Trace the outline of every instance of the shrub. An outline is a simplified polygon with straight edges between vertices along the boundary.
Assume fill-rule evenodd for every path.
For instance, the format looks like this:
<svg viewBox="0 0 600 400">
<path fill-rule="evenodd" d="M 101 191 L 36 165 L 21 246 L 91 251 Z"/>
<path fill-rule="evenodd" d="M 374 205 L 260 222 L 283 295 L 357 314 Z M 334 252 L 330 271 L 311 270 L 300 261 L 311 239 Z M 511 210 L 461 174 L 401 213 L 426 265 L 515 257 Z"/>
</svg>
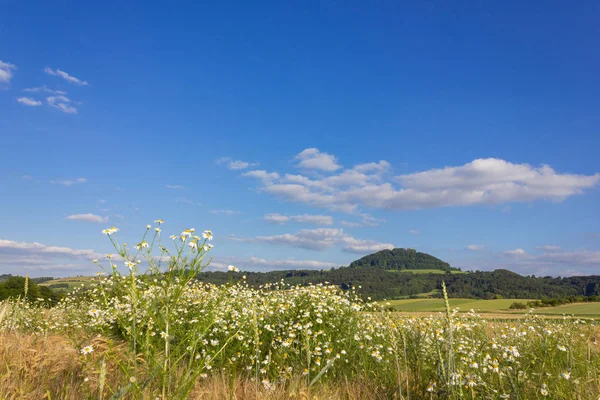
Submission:
<svg viewBox="0 0 600 400">
<path fill-rule="evenodd" d="M 514 310 L 520 310 L 527 309 L 527 305 L 521 302 L 513 302 L 509 307 L 509 309 Z"/>
</svg>

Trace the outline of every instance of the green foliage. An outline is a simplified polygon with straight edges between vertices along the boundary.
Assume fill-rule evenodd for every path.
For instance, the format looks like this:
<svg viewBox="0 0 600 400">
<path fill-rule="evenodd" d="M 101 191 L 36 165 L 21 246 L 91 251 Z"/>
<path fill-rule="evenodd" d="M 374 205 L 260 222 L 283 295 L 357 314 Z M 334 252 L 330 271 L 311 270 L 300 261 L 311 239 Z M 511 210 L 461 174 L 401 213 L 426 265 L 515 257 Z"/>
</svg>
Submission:
<svg viewBox="0 0 600 400">
<path fill-rule="evenodd" d="M 495 299 L 533 299 L 577 297 L 585 299 L 591 296 L 599 296 L 600 276 L 571 277 L 565 278 L 523 276 L 506 270 L 480 271 L 467 273 L 421 274 L 391 272 L 381 268 L 365 266 L 366 267 L 343 267 L 327 271 L 301 270 L 258 272 L 245 272 L 248 284 L 257 287 L 266 283 L 283 281 L 293 285 L 303 285 L 329 282 L 345 290 L 355 286 L 362 295 L 376 300 L 412 297 L 425 293 L 431 293 L 431 297 L 440 297 L 442 279 L 446 282 L 449 298 Z M 203 272 L 198 275 L 198 279 L 204 282 L 222 284 L 241 278 L 229 272 Z"/>
<path fill-rule="evenodd" d="M 514 302 L 510 305 L 509 309 L 514 310 L 522 310 L 527 309 L 527 305 L 521 302 Z"/>
<path fill-rule="evenodd" d="M 7 276 L 9 277 L 0 283 L 0 300 L 11 298 L 25 298 L 25 286 L 26 278 L 18 276 Z M 29 279 L 26 299 L 30 301 L 35 301 L 38 299 L 54 304 L 62 297 L 60 296 L 47 287 L 38 285 Z"/>
</svg>

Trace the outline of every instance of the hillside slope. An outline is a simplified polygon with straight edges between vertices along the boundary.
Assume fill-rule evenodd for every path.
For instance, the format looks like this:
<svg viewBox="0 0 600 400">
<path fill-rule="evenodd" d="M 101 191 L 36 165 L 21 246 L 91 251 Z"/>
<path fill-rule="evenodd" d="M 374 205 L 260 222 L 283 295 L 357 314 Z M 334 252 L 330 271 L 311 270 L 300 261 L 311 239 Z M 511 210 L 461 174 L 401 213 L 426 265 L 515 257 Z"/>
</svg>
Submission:
<svg viewBox="0 0 600 400">
<path fill-rule="evenodd" d="M 435 257 L 425 253 L 418 252 L 413 249 L 396 248 L 392 250 L 383 250 L 363 257 L 351 263 L 349 267 L 379 267 L 387 270 L 424 269 L 439 270 L 447 272 L 454 270 L 460 270 L 457 268 L 453 268 L 447 263 Z"/>
</svg>

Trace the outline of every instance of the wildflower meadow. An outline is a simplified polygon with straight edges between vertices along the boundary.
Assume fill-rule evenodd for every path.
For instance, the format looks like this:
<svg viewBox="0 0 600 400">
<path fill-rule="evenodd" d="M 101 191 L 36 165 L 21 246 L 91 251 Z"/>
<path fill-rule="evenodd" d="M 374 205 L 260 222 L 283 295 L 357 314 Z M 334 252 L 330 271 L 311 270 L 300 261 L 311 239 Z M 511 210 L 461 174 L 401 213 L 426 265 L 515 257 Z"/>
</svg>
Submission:
<svg viewBox="0 0 600 400">
<path fill-rule="evenodd" d="M 344 291 L 333 285 L 290 286 L 279 281 L 252 288 L 237 267 L 229 266 L 230 284 L 218 285 L 204 283 L 195 277 L 209 265 L 214 233 L 189 229 L 167 239 L 161 238 L 164 221 L 158 219 L 153 226 L 148 225 L 141 240 L 134 247 L 121 243 L 116 227 L 102 231 L 114 245 L 115 254 L 96 261 L 99 271 L 91 287 L 75 290 L 56 305 L 16 298 L 0 302 L 0 398 L 15 399 L 292 399 L 600 399 L 600 348 L 597 342 L 600 331 L 594 321 L 565 316 L 557 319 L 540 318 L 531 312 L 522 320 L 488 320 L 473 312 L 459 313 L 447 305 L 446 312 L 425 316 L 405 316 L 387 310 L 385 304 L 362 300 L 359 287 Z M 242 279 L 232 279 L 238 273 Z"/>
</svg>

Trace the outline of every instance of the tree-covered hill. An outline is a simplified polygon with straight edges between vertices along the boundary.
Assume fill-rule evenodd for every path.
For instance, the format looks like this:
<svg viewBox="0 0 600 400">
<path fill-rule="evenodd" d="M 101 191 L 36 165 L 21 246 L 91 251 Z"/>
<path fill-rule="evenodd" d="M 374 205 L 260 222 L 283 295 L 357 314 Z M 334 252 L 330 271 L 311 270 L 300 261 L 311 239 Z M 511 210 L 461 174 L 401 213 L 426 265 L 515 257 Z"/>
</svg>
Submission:
<svg viewBox="0 0 600 400">
<path fill-rule="evenodd" d="M 435 257 L 425 253 L 418 252 L 413 249 L 396 248 L 392 250 L 383 250 L 363 257 L 351 263 L 349 267 L 379 267 L 387 270 L 422 269 L 428 269 L 445 271 L 460 270 L 457 268 L 453 268 L 447 263 Z"/>
</svg>

